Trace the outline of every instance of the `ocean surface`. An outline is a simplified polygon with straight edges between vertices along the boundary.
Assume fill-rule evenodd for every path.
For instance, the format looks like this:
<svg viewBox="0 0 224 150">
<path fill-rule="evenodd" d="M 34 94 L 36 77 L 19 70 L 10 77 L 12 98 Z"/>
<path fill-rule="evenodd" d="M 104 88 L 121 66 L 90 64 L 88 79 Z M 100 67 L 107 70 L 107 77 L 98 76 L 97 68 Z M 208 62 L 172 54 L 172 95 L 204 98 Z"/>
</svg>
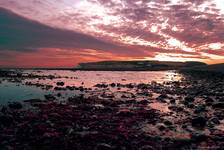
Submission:
<svg viewBox="0 0 224 150">
<path fill-rule="evenodd" d="M 11 79 L 5 78 L 0 78 L 0 104 L 7 104 L 8 102 L 28 100 L 29 99 L 43 99 L 44 95 L 51 94 L 57 94 L 58 92 L 53 89 L 55 88 L 49 89 L 44 89 L 39 86 L 31 86 L 26 83 L 31 83 L 34 85 L 43 85 L 57 87 L 57 82 L 62 82 L 65 84 L 60 87 L 72 86 L 88 88 L 93 88 L 97 84 L 107 84 L 116 83 L 127 84 L 131 83 L 135 84 L 144 83 L 149 83 L 153 81 L 160 83 L 172 81 L 179 81 L 182 76 L 174 71 L 145 71 L 141 72 L 129 71 L 80 71 L 58 70 L 17 70 L 17 72 L 22 73 L 25 77 L 21 80 L 19 82 L 15 82 Z M 65 99 L 70 96 L 79 93 L 79 91 L 64 90 L 59 92 L 63 94 L 63 96 L 59 99 Z M 34 75 L 39 77 L 33 78 L 29 78 L 29 75 Z M 41 78 L 42 77 L 51 76 L 46 78 Z"/>
</svg>

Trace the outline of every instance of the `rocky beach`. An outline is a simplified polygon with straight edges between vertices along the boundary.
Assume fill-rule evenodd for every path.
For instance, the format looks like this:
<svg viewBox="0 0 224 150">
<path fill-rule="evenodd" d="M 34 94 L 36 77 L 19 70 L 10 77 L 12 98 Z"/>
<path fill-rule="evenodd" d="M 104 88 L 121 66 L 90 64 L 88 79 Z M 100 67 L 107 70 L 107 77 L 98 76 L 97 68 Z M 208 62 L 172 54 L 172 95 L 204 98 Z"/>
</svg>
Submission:
<svg viewBox="0 0 224 150">
<path fill-rule="evenodd" d="M 74 80 L 78 77 L 71 77 L 41 74 L 29 72 L 14 70 L 0 71 L 1 85 L 5 82 L 16 83 L 18 87 L 23 85 L 42 89 L 49 92 L 44 94 L 42 98 L 26 99 L 20 101 L 10 102 L 1 105 L 0 114 L 0 149 L 6 150 L 11 149 L 92 149 L 96 150 L 101 149 L 138 149 L 142 150 L 175 149 L 224 149 L 224 79 L 223 75 L 215 73 L 185 72 L 170 74 L 172 79 L 161 82 L 152 81 L 147 83 L 129 83 L 128 79 L 121 79 L 124 83 L 99 83 L 92 86 L 85 87 L 85 81 L 81 82 L 79 86 L 75 86 L 67 85 L 66 80 L 60 80 L 61 82 L 55 79 L 67 79 Z M 37 82 L 39 80 L 58 81 L 53 84 Z"/>
<path fill-rule="evenodd" d="M 0 0 L 0 150 L 224 150 L 224 0 Z"/>
</svg>

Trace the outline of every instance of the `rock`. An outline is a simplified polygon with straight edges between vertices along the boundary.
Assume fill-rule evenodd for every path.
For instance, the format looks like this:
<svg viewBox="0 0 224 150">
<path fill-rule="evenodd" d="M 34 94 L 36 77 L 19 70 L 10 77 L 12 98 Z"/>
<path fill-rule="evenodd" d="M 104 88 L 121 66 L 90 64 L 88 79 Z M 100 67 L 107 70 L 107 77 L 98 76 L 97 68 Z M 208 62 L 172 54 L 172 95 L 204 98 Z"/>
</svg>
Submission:
<svg viewBox="0 0 224 150">
<path fill-rule="evenodd" d="M 57 97 L 61 97 L 62 95 L 63 94 L 59 93 L 58 92 Z"/>
<path fill-rule="evenodd" d="M 220 120 L 224 120 L 224 115 L 223 111 L 219 110 L 221 111 L 216 111 L 214 112 L 214 116 L 218 118 Z"/>
<path fill-rule="evenodd" d="M 165 125 L 170 126 L 174 124 L 170 121 L 168 120 L 167 120 L 165 121 L 164 122 Z"/>
<path fill-rule="evenodd" d="M 150 88 L 149 87 L 149 85 L 148 84 L 140 83 L 142 84 L 138 84 L 137 87 L 138 89 L 142 89 L 142 90 Z"/>
<path fill-rule="evenodd" d="M 115 87 L 117 85 L 115 83 L 111 83 L 110 85 L 111 87 Z"/>
<path fill-rule="evenodd" d="M 199 105 L 201 106 L 197 106 L 195 109 L 194 113 L 201 113 L 205 111 L 206 109 L 207 108 L 203 105 Z"/>
<path fill-rule="evenodd" d="M 181 127 L 184 129 L 188 128 L 187 127 L 186 123 L 185 125 L 184 123 Z"/>
<path fill-rule="evenodd" d="M 66 86 L 67 89 L 71 91 L 75 90 L 75 87 L 73 86 Z"/>
<path fill-rule="evenodd" d="M 98 144 L 94 149 L 95 150 L 112 150 L 112 146 L 108 144 L 104 143 L 100 143 L 102 144 Z"/>
<path fill-rule="evenodd" d="M 12 145 L 11 147 L 8 141 L 1 141 L 0 144 L 0 148 L 3 150 L 12 150 L 13 149 Z"/>
<path fill-rule="evenodd" d="M 38 103 L 43 101 L 39 99 L 30 99 L 28 100 L 24 100 L 24 102 L 34 103 Z"/>
<path fill-rule="evenodd" d="M 116 114 L 123 117 L 131 117 L 135 114 L 134 113 L 127 109 L 123 109 L 125 110 L 121 110 Z"/>
<path fill-rule="evenodd" d="M 158 99 L 165 99 L 170 98 L 165 94 L 161 94 L 161 95 L 156 98 Z"/>
<path fill-rule="evenodd" d="M 216 117 L 212 118 L 209 120 L 209 121 L 215 124 L 220 124 L 220 122 L 218 118 Z"/>
<path fill-rule="evenodd" d="M 45 95 L 45 99 L 51 101 L 55 100 L 56 99 L 53 95 L 49 94 L 50 95 Z"/>
<path fill-rule="evenodd" d="M 127 97 L 129 96 L 124 95 L 123 95 L 120 97 L 125 99 L 130 97 Z"/>
<path fill-rule="evenodd" d="M 184 100 L 187 102 L 194 102 L 195 101 L 194 97 L 191 96 L 187 96 L 187 98 L 186 96 Z"/>
<path fill-rule="evenodd" d="M 83 92 L 85 90 L 84 87 L 80 86 L 79 89 L 79 91 Z"/>
<path fill-rule="evenodd" d="M 199 133 L 194 133 L 191 138 L 192 140 L 198 143 L 199 142 L 206 141 L 208 137 L 206 135 Z"/>
<path fill-rule="evenodd" d="M 147 105 L 149 103 L 148 100 L 142 100 L 137 102 L 139 103 L 137 104 Z"/>
<path fill-rule="evenodd" d="M 167 128 L 163 125 L 159 125 L 161 126 L 158 126 L 158 129 L 161 131 L 163 131 Z"/>
<path fill-rule="evenodd" d="M 213 108 L 218 109 L 223 109 L 224 107 L 224 102 L 216 102 L 218 103 L 214 103 L 212 106 Z"/>
<path fill-rule="evenodd" d="M 148 145 L 145 145 L 139 148 L 141 149 L 138 150 L 154 150 L 152 146 Z"/>
<path fill-rule="evenodd" d="M 5 106 L 4 105 L 1 109 L 1 113 L 6 114 L 8 111 L 7 107 Z"/>
<path fill-rule="evenodd" d="M 180 112 L 184 110 L 184 108 L 174 105 L 170 106 L 168 108 L 173 111 Z"/>
<path fill-rule="evenodd" d="M 96 84 L 95 87 L 102 88 L 107 88 L 109 86 L 106 84 Z"/>
<path fill-rule="evenodd" d="M 193 108 L 196 106 L 192 103 L 191 103 L 187 105 L 187 107 L 192 109 Z"/>
<path fill-rule="evenodd" d="M 59 137 L 59 134 L 56 132 L 47 132 L 43 134 L 43 137 L 52 138 Z"/>
<path fill-rule="evenodd" d="M 126 87 L 131 89 L 134 88 L 134 85 L 130 83 L 131 84 L 127 84 Z"/>
<path fill-rule="evenodd" d="M 46 85 L 45 88 L 47 90 L 52 89 L 54 87 L 51 85 Z"/>
<path fill-rule="evenodd" d="M 12 102 L 14 103 L 10 103 L 8 106 L 9 108 L 14 109 L 22 109 L 22 107 L 23 107 L 21 103 L 17 102 Z"/>
<path fill-rule="evenodd" d="M 0 114 L 0 127 L 1 125 L 1 124 L 6 126 L 10 126 L 13 122 L 13 117 L 9 115 L 6 115 Z"/>
<path fill-rule="evenodd" d="M 198 117 L 193 118 L 191 122 L 192 126 L 193 127 L 200 128 L 204 128 L 205 127 L 207 123 L 207 119 L 203 117 L 200 116 Z"/>
<path fill-rule="evenodd" d="M 70 103 L 77 104 L 83 104 L 85 99 L 84 100 L 84 95 L 76 95 L 78 96 L 69 97 L 68 100 Z"/>
<path fill-rule="evenodd" d="M 59 91 L 65 91 L 67 89 L 63 87 L 55 87 L 54 90 Z"/>
<path fill-rule="evenodd" d="M 170 100 L 171 105 L 172 104 L 175 104 L 177 102 L 175 101 L 177 100 L 174 99 Z"/>
<path fill-rule="evenodd" d="M 212 98 L 208 97 L 207 97 L 205 101 L 207 103 L 213 103 L 214 101 Z"/>
<path fill-rule="evenodd" d="M 64 86 L 64 82 L 57 82 L 56 85 L 59 86 Z"/>
<path fill-rule="evenodd" d="M 177 110 L 177 112 L 180 112 L 184 110 L 184 108 L 182 107 L 178 107 Z"/>
</svg>

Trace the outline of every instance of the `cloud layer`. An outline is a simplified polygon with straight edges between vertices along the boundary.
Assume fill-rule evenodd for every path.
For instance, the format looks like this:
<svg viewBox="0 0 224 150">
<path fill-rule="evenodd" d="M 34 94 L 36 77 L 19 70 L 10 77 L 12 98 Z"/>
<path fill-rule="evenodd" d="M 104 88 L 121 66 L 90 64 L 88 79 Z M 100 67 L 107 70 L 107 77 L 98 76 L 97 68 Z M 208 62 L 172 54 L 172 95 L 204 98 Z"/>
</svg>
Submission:
<svg viewBox="0 0 224 150">
<path fill-rule="evenodd" d="M 88 35 L 87 35 L 73 31 L 62 29 L 50 27 L 37 22 L 25 18 L 17 15 L 7 10 L 0 8 L 0 19 L 2 22 L 0 25 L 1 30 L 0 31 L 0 50 L 6 50 L 11 51 L 9 50 L 20 51 L 35 51 L 42 48 L 50 48 L 73 49 L 93 49 L 100 50 L 111 51 L 119 53 L 125 53 L 129 52 L 132 53 L 131 49 L 103 41 Z"/>
<path fill-rule="evenodd" d="M 44 1 L 40 0 L 34 0 L 20 1 L 14 0 L 0 1 L 0 6 L 13 11 L 20 15 L 24 16 L 24 18 L 14 15 L 10 15 L 4 10 L 0 10 L 0 19 L 11 20 L 13 24 L 6 21 L 1 27 L 6 29 L 0 36 L 11 41 L 0 46 L 0 49 L 9 51 L 14 50 L 22 51 L 58 48 L 64 51 L 65 53 L 71 50 L 81 52 L 87 50 L 93 50 L 110 55 L 115 60 L 118 56 L 135 59 L 146 59 L 197 60 L 214 63 L 219 60 L 224 60 L 224 55 L 223 51 L 224 43 L 224 3 L 219 0 L 125 0 L 64 0 L 48 0 Z M 39 23 L 30 20 L 30 19 L 38 21 Z M 90 56 L 94 61 L 94 56 Z"/>
</svg>

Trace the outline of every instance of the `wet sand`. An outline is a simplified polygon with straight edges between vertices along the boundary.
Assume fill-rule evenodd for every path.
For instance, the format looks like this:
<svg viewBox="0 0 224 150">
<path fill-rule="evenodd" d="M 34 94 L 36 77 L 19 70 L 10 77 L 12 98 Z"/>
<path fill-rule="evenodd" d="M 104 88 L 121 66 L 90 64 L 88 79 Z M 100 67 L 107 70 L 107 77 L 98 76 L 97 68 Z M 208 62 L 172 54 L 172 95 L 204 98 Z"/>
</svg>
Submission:
<svg viewBox="0 0 224 150">
<path fill-rule="evenodd" d="M 79 86 L 67 85 L 63 82 L 56 82 L 55 85 L 37 82 L 36 81 L 41 79 L 50 80 L 62 77 L 48 75 L 22 74 L 15 72 L 0 72 L 1 79 L 1 83 L 6 81 L 16 83 L 22 83 L 28 86 L 42 88 L 50 92 L 43 96 L 45 98 L 27 99 L 22 102 L 12 102 L 7 105 L 3 105 L 0 110 L 0 149 L 101 149 L 156 149 L 224 149 L 224 75 L 195 72 L 181 73 L 179 80 L 172 80 L 161 83 L 153 81 L 146 83 L 99 83 L 91 87 L 85 87 L 84 83 Z M 66 90 L 68 95 L 64 96 Z M 124 81 L 127 79 L 120 79 Z"/>
</svg>

